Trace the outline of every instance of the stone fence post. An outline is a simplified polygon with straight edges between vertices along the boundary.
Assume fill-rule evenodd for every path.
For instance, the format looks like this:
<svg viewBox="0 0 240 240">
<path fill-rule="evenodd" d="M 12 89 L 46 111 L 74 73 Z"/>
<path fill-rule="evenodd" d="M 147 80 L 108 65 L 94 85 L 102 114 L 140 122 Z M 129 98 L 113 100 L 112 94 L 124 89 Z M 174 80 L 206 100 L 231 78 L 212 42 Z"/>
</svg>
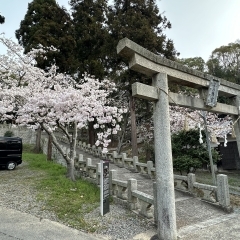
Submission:
<svg viewBox="0 0 240 240">
<path fill-rule="evenodd" d="M 83 161 L 83 154 L 79 154 L 78 162 Z"/>
<path fill-rule="evenodd" d="M 101 171 L 101 163 L 97 163 L 97 167 L 96 176 L 97 184 L 100 185 L 100 181 Z"/>
<path fill-rule="evenodd" d="M 188 191 L 191 193 L 193 193 L 194 185 L 195 181 L 196 183 L 196 178 L 195 174 L 191 173 L 190 172 L 187 176 L 188 186 Z"/>
<path fill-rule="evenodd" d="M 117 171 L 113 169 L 114 170 L 110 170 L 109 175 L 109 181 L 110 195 L 113 195 L 113 191 L 112 180 L 115 179 L 116 179 L 116 175 Z"/>
<path fill-rule="evenodd" d="M 113 158 L 117 158 L 117 154 L 118 156 L 117 151 L 113 151 L 112 154 Z"/>
<path fill-rule="evenodd" d="M 123 159 L 127 158 L 127 154 L 125 153 L 121 153 L 122 157 L 122 159 Z"/>
<path fill-rule="evenodd" d="M 153 167 L 153 162 L 151 161 L 147 161 L 147 165 L 148 175 L 151 176 L 151 170 Z"/>
<path fill-rule="evenodd" d="M 133 156 L 133 165 L 136 172 L 137 170 L 136 163 L 138 163 L 138 156 Z"/>
<path fill-rule="evenodd" d="M 230 204 L 230 199 L 229 190 L 228 179 L 227 175 L 222 174 L 218 174 L 217 177 L 217 196 L 220 207 L 221 205 L 226 211 L 231 212 L 232 210 L 232 208 Z"/>
<path fill-rule="evenodd" d="M 135 199 L 132 195 L 132 192 L 135 190 L 137 190 L 137 180 L 132 178 L 128 180 L 127 184 L 127 188 L 128 194 L 127 192 L 128 203 L 130 210 L 134 210 L 137 208 L 136 204 L 137 206 L 137 202 L 136 197 Z"/>
<path fill-rule="evenodd" d="M 87 168 L 89 166 L 92 165 L 92 159 L 91 158 L 87 158 L 86 165 Z"/>
</svg>

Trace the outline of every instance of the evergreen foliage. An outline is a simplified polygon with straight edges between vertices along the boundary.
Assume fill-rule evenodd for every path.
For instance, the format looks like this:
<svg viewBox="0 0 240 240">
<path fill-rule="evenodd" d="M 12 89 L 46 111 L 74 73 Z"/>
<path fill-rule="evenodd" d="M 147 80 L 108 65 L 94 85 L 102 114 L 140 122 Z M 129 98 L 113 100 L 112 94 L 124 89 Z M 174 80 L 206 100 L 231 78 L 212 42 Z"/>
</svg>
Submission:
<svg viewBox="0 0 240 240">
<path fill-rule="evenodd" d="M 37 60 L 38 66 L 44 69 L 54 63 L 59 67 L 59 72 L 65 73 L 71 73 L 75 71 L 77 65 L 76 61 L 74 57 L 74 51 L 76 46 L 74 36 L 74 30 L 70 15 L 67 12 L 62 6 L 62 8 L 57 4 L 55 0 L 34 0 L 28 4 L 28 9 L 26 14 L 24 18 L 20 23 L 20 27 L 15 33 L 17 39 L 20 45 L 24 47 L 25 53 L 29 52 L 33 48 L 39 48 L 39 43 L 44 47 L 48 47 L 52 46 L 59 50 L 58 52 L 54 51 L 49 51 L 47 54 L 47 60 L 40 57 Z"/>
<path fill-rule="evenodd" d="M 13 137 L 14 135 L 14 133 L 13 132 L 8 130 L 8 132 L 7 130 L 4 134 L 4 137 Z"/>
<path fill-rule="evenodd" d="M 107 61 L 107 52 L 106 47 L 109 40 L 109 35 L 106 28 L 106 22 L 107 0 L 71 0 L 70 3 L 72 12 L 73 22 L 75 29 L 75 35 L 77 48 L 76 49 L 76 56 L 79 62 L 78 69 L 80 73 L 88 72 L 86 73 L 93 75 L 97 78 L 103 79 L 107 74 L 108 71 L 106 67 Z M 115 51 L 115 47 L 114 50 L 111 51 Z"/>
<path fill-rule="evenodd" d="M 3 24 L 5 21 L 5 17 L 1 15 L 0 16 L 0 24 Z"/>
<path fill-rule="evenodd" d="M 205 62 L 203 58 L 201 57 L 195 57 L 193 58 L 186 58 L 178 59 L 177 61 L 182 64 L 186 66 L 195 70 L 197 70 L 203 72 L 205 71 Z"/>
<path fill-rule="evenodd" d="M 209 160 L 209 156 L 207 148 L 205 144 L 200 144 L 199 141 L 199 130 L 192 129 L 188 131 L 184 130 L 172 135 L 172 147 L 173 163 L 173 167 L 182 174 L 182 172 L 190 173 L 189 172 L 191 171 L 195 172 L 194 171 L 199 168 L 201 168 L 210 164 Z M 212 149 L 212 153 L 213 161 L 216 162 L 221 159 L 218 153 L 215 149 Z M 204 132 L 203 131 L 203 136 L 205 136 Z"/>
<path fill-rule="evenodd" d="M 210 58 L 207 62 L 208 70 L 209 68 L 209 73 L 215 76 L 235 83 L 240 84 L 240 42 L 239 40 L 233 43 L 229 43 L 228 45 L 222 46 L 213 50 Z"/>
<path fill-rule="evenodd" d="M 191 68 L 198 71 L 205 72 L 206 70 L 206 65 L 204 59 L 200 57 L 194 57 L 192 58 L 186 58 L 176 59 L 176 61 L 185 66 L 189 68 Z M 186 86 L 176 84 L 172 86 L 170 90 L 174 92 L 178 92 L 180 91 L 185 93 L 183 94 L 190 95 L 197 95 L 199 94 L 199 90 L 195 88 L 191 88 Z"/>
<path fill-rule="evenodd" d="M 109 7 L 108 19 L 107 24 L 109 32 L 111 36 L 111 41 L 109 42 L 110 56 L 110 60 L 112 70 L 122 70 L 124 67 L 127 68 L 127 66 L 123 61 L 123 59 L 118 57 L 115 50 L 118 42 L 122 38 L 126 37 L 142 46 L 155 54 L 160 55 L 173 60 L 178 54 L 174 47 L 173 41 L 167 38 L 165 34 L 164 35 L 164 30 L 171 28 L 171 24 L 166 17 L 159 13 L 159 10 L 154 0 L 134 0 L 130 1 L 126 0 L 115 0 L 114 5 Z M 123 77 L 121 74 L 121 81 L 124 82 L 128 79 L 135 81 L 141 76 L 131 73 L 131 74 L 127 71 Z"/>
<path fill-rule="evenodd" d="M 135 117 L 137 110 L 142 108 L 143 105 L 147 106 L 147 109 L 150 109 L 149 104 L 144 104 L 144 100 L 138 100 L 132 99 L 131 92 L 131 84 L 137 81 L 149 84 L 152 80 L 141 74 L 129 70 L 128 65 L 122 58 L 117 55 L 116 48 L 118 41 L 125 37 L 126 37 L 147 49 L 158 55 L 166 57 L 173 60 L 178 53 L 177 53 L 174 47 L 173 41 L 168 39 L 164 33 L 164 30 L 171 28 L 171 24 L 166 17 L 159 13 L 159 10 L 156 4 L 155 0 L 134 0 L 130 1 L 126 0 L 115 0 L 112 6 L 109 6 L 108 11 L 108 16 L 107 25 L 111 40 L 107 49 L 109 50 L 109 57 L 108 61 L 109 65 L 108 69 L 112 70 L 111 74 L 115 79 L 120 89 L 127 92 L 126 96 L 129 96 L 129 102 L 131 118 L 131 131 L 132 135 L 131 140 L 133 157 L 138 155 L 137 147 L 136 126 L 136 121 Z"/>
</svg>

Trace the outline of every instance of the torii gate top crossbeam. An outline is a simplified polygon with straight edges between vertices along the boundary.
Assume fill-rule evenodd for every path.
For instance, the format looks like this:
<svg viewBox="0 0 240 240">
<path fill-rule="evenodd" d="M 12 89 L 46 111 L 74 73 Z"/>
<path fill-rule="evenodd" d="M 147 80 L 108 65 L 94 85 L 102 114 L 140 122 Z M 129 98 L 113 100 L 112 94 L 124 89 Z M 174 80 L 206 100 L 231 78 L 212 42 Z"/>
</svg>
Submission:
<svg viewBox="0 0 240 240">
<path fill-rule="evenodd" d="M 123 38 L 125 39 L 120 40 L 117 46 L 117 53 L 128 60 L 130 69 L 137 71 L 151 77 L 155 74 L 159 72 L 166 73 L 168 76 L 168 80 L 175 83 L 195 88 L 207 88 L 211 79 L 214 78 L 220 82 L 219 95 L 232 96 L 240 96 L 240 85 L 215 77 L 205 73 L 200 72 L 182 65 L 176 62 L 167 59 L 151 52 L 132 41 L 127 38 Z"/>
</svg>

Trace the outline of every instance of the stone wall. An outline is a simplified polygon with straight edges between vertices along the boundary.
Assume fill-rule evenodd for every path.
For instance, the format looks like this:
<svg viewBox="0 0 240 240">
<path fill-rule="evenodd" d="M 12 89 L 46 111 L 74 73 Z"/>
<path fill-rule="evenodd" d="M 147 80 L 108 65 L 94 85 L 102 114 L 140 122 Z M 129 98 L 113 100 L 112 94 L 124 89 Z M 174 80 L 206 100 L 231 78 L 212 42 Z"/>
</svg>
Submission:
<svg viewBox="0 0 240 240">
<path fill-rule="evenodd" d="M 66 166 L 66 162 L 63 158 L 61 154 L 59 152 L 53 144 L 52 147 L 52 159 L 63 166 Z M 48 138 L 44 136 L 42 136 L 42 147 L 43 153 L 47 155 L 48 142 Z M 61 146 L 64 148 L 64 145 Z"/>
<path fill-rule="evenodd" d="M 0 136 L 4 136 L 4 134 L 8 131 L 12 131 L 15 137 L 19 137 L 22 138 L 24 144 L 35 144 L 36 138 L 36 132 L 32 130 L 25 127 L 22 127 L 10 124 L 0 124 Z"/>
</svg>

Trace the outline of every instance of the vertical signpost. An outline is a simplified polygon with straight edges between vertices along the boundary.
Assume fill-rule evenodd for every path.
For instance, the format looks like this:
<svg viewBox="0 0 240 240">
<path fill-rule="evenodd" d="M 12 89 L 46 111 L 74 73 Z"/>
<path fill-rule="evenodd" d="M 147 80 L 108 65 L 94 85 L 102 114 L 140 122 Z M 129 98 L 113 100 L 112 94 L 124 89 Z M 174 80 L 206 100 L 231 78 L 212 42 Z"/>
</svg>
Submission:
<svg viewBox="0 0 240 240">
<path fill-rule="evenodd" d="M 109 187 L 109 162 L 101 160 L 101 165 L 100 182 L 100 211 L 102 216 L 109 212 L 110 211 L 109 204 L 109 192 L 110 194 Z"/>
</svg>

